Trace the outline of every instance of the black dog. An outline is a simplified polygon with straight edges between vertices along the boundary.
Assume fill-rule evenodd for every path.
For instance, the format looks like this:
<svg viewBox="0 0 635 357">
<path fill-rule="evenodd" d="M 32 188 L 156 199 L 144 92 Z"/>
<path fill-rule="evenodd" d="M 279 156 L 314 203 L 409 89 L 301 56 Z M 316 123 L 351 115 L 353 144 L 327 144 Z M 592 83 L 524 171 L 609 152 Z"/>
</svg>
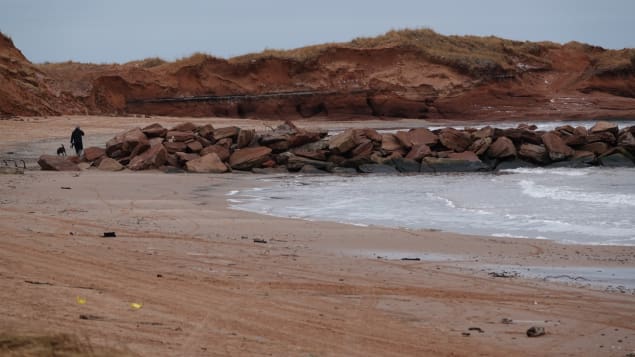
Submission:
<svg viewBox="0 0 635 357">
<path fill-rule="evenodd" d="M 57 150 L 57 155 L 60 156 L 66 156 L 66 151 L 64 145 L 62 144 Z"/>
</svg>

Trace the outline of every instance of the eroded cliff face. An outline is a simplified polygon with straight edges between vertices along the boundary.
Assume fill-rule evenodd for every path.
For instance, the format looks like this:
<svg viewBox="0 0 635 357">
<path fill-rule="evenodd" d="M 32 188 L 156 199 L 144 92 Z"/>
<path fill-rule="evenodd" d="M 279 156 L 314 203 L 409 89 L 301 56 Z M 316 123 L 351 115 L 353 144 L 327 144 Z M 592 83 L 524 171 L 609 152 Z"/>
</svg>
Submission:
<svg viewBox="0 0 635 357">
<path fill-rule="evenodd" d="M 290 119 L 324 117 L 337 119 L 373 117 L 480 120 L 562 118 L 635 117 L 635 50 L 612 51 L 576 43 L 565 44 L 519 42 L 493 38 L 442 36 L 428 30 L 404 30 L 369 39 L 360 39 L 347 43 L 315 46 L 288 51 L 272 51 L 225 60 L 200 54 L 174 62 L 151 59 L 119 65 L 97 65 L 68 62 L 55 64 L 32 65 L 4 35 L 0 43 L 0 73 L 3 77 L 0 111 L 3 115 L 95 114 L 132 114 L 277 118 Z"/>
</svg>

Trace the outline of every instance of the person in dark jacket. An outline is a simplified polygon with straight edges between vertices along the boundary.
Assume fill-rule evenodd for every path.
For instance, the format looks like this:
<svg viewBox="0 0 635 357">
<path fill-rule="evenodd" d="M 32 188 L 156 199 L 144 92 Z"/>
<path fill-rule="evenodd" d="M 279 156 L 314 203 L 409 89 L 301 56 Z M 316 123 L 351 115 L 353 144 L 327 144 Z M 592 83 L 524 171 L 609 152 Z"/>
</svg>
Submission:
<svg viewBox="0 0 635 357">
<path fill-rule="evenodd" d="M 79 124 L 74 130 L 71 135 L 70 144 L 71 142 L 71 147 L 74 147 L 77 154 L 79 156 L 81 155 L 83 148 L 83 144 L 82 137 L 84 136 L 84 132 L 81 130 Z"/>
</svg>

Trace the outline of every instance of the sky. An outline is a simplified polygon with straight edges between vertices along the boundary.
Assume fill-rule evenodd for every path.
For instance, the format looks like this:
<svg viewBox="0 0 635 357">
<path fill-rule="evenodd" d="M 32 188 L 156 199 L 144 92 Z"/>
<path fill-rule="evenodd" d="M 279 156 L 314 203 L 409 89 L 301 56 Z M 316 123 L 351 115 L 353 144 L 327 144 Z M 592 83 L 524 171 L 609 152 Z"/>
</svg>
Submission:
<svg viewBox="0 0 635 357">
<path fill-rule="evenodd" d="M 99 63 L 124 62 L 152 57 L 173 60 L 202 52 L 225 58 L 270 49 L 287 49 L 328 42 L 346 42 L 358 37 L 376 36 L 393 29 L 426 27 L 446 35 L 464 35 L 495 36 L 524 41 L 550 41 L 562 43 L 577 41 L 614 49 L 635 48 L 635 0 L 394 0 L 135 0 L 0 0 L 0 31 L 11 37 L 18 48 L 34 63 L 70 61 Z"/>
</svg>

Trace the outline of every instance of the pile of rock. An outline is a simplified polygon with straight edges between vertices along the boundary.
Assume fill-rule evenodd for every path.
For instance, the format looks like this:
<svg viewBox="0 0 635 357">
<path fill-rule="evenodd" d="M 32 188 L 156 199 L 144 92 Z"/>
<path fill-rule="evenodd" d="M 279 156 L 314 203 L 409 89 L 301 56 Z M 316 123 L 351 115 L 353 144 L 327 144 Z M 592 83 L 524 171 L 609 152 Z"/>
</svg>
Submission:
<svg viewBox="0 0 635 357">
<path fill-rule="evenodd" d="M 619 128 L 615 123 L 599 122 L 590 129 L 565 125 L 548 132 L 536 130 L 535 126 L 521 124 L 517 128 L 501 129 L 491 127 L 458 129 L 448 128 L 431 131 L 424 127 L 392 133 L 380 133 L 373 129 L 350 129 L 329 137 L 326 132 L 317 132 L 300 129 L 289 121 L 273 130 L 261 133 L 236 127 L 215 128 L 211 125 L 197 126 L 191 123 L 184 123 L 168 130 L 158 124 L 126 131 L 108 141 L 105 149 L 93 147 L 85 149 L 83 160 L 103 170 L 120 170 L 126 167 L 131 170 L 160 169 L 204 173 L 222 173 L 234 170 L 260 172 L 353 173 L 440 172 L 465 172 L 534 166 L 584 167 L 594 165 L 634 167 L 635 127 Z M 42 169 L 55 169 L 43 156 L 40 161 Z M 70 166 L 59 165 L 65 170 Z"/>
</svg>

